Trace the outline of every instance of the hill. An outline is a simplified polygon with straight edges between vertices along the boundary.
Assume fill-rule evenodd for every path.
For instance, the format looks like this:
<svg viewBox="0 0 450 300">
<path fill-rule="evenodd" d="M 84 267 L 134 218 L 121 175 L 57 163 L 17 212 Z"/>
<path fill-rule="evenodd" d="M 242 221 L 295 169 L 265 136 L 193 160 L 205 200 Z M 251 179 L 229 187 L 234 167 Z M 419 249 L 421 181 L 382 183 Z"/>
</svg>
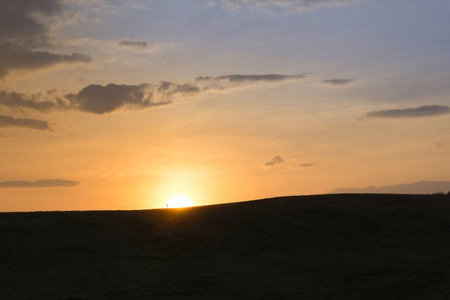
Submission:
<svg viewBox="0 0 450 300">
<path fill-rule="evenodd" d="M 365 193 L 404 194 L 430 194 L 440 192 L 445 192 L 450 191 L 450 181 L 419 181 L 419 182 L 403 184 L 394 185 L 378 186 L 372 186 L 361 188 L 343 188 L 332 190 L 331 193 L 343 193 L 347 194 L 352 193 Z"/>
<path fill-rule="evenodd" d="M 280 299 L 449 299 L 450 293 L 450 197 L 446 195 L 349 195 L 334 195 L 286 197 L 194 208 L 133 211 L 107 211 L 8 213 L 0 213 L 0 299 Z"/>
</svg>

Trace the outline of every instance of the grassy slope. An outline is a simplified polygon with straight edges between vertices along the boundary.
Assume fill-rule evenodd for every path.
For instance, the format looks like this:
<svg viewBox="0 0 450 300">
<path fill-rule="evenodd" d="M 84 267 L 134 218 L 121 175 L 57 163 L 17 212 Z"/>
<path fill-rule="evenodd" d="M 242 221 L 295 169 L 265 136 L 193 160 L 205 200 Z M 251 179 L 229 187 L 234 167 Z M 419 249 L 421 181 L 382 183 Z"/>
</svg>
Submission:
<svg viewBox="0 0 450 300">
<path fill-rule="evenodd" d="M 20 213 L 0 214 L 0 299 L 178 299 L 182 298 L 203 299 L 231 298 L 267 299 L 450 299 L 450 197 L 446 195 L 417 196 L 397 195 L 326 195 L 322 196 L 288 197 L 180 210 Z"/>
</svg>

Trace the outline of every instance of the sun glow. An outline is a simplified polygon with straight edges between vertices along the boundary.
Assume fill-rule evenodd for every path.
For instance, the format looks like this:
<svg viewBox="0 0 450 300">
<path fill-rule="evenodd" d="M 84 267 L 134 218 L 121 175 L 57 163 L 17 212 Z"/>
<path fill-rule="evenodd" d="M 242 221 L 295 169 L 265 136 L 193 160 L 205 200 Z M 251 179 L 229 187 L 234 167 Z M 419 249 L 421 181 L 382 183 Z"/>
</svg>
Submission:
<svg viewBox="0 0 450 300">
<path fill-rule="evenodd" d="M 171 208 L 180 208 L 193 206 L 194 204 L 191 198 L 188 196 L 184 194 L 175 194 L 173 195 L 167 199 L 166 206 L 166 207 Z"/>
</svg>

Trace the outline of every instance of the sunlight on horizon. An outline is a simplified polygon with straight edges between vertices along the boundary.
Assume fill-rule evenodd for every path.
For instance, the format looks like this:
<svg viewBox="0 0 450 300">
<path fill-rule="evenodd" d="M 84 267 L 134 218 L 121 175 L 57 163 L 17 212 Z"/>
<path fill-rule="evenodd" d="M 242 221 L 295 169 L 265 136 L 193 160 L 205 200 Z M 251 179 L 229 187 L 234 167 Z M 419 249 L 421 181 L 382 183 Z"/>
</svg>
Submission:
<svg viewBox="0 0 450 300">
<path fill-rule="evenodd" d="M 169 208 L 181 208 L 194 206 L 194 203 L 192 199 L 188 196 L 184 194 L 174 194 L 167 199 L 166 203 L 166 207 Z"/>
</svg>

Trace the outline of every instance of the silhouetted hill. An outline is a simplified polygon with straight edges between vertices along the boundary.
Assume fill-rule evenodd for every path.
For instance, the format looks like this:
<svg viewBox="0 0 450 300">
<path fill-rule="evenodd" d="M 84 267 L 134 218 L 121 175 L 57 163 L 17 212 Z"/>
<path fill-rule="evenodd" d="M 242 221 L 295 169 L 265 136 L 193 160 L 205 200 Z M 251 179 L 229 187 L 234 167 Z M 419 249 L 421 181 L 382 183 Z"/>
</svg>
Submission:
<svg viewBox="0 0 450 300">
<path fill-rule="evenodd" d="M 331 193 L 380 193 L 403 194 L 429 194 L 433 193 L 442 192 L 446 193 L 450 191 L 450 181 L 421 181 L 413 183 L 406 184 L 390 185 L 375 187 L 377 186 L 372 186 L 361 188 L 343 188 L 332 190 Z"/>
<path fill-rule="evenodd" d="M 60 212 L 0 213 L 0 299 L 446 299 L 450 298 L 450 195 L 324 195 L 317 196 L 287 197 L 177 210 Z"/>
</svg>

